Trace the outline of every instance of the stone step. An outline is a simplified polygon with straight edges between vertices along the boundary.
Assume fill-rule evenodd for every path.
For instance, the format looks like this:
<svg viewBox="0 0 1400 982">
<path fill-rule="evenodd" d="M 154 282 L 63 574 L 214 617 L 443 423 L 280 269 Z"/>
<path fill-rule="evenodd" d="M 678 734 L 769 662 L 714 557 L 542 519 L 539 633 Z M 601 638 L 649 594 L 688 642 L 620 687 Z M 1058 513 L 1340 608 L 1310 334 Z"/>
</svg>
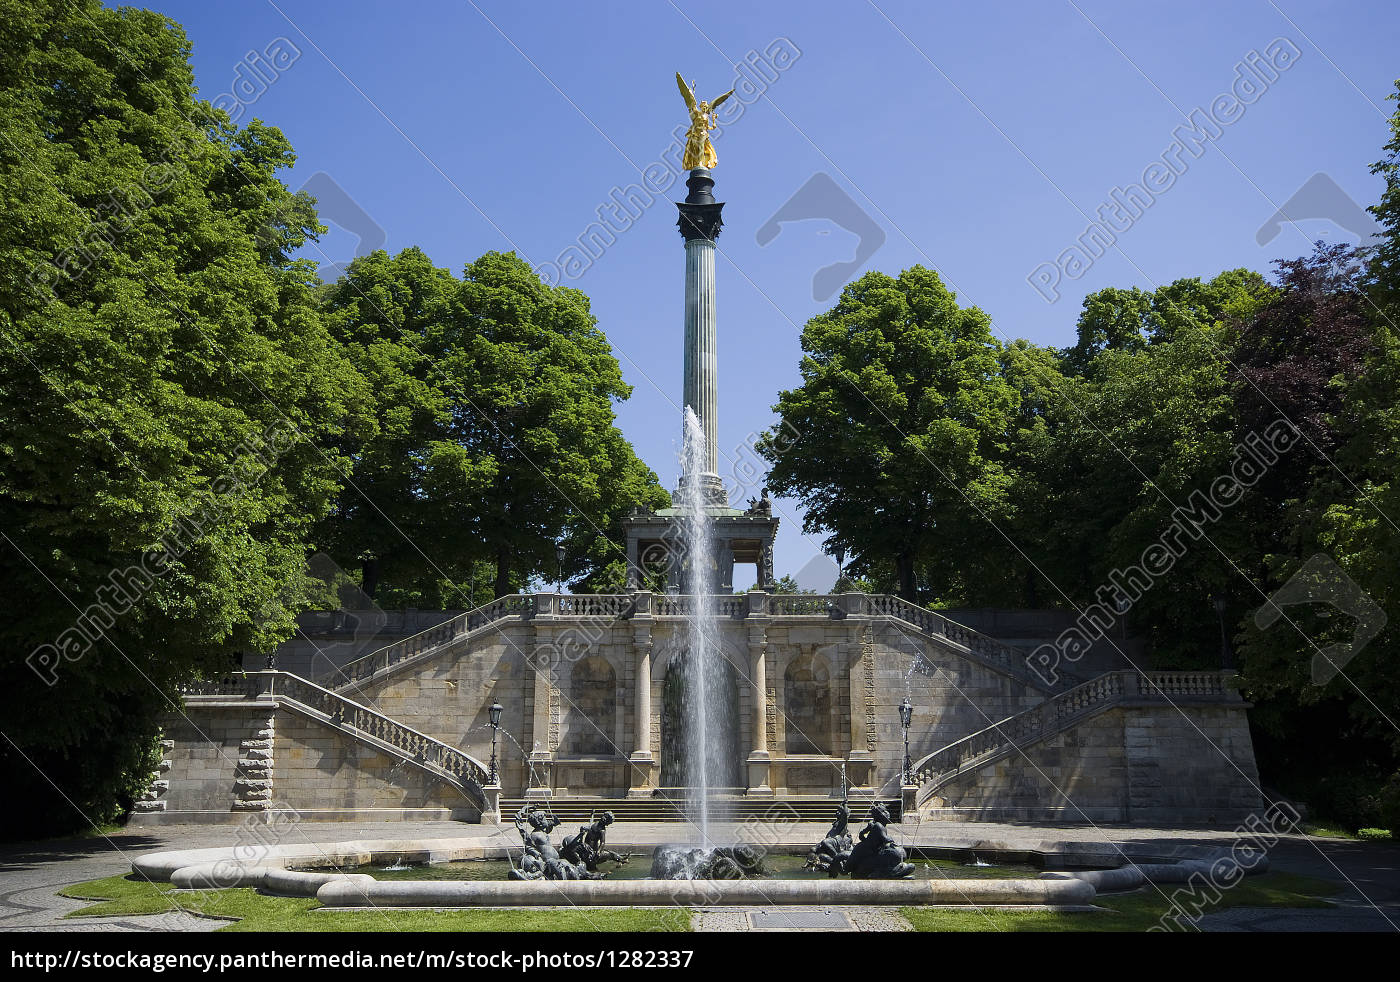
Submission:
<svg viewBox="0 0 1400 982">
<path fill-rule="evenodd" d="M 587 822 L 590 816 L 611 810 L 618 822 L 682 823 L 688 821 L 685 802 L 664 798 L 567 798 L 551 799 L 504 797 L 500 800 L 502 820 L 508 823 L 522 806 L 536 804 L 546 807 L 565 823 Z M 828 798 L 786 798 L 775 799 L 718 798 L 711 800 L 709 812 L 711 820 L 734 822 L 751 820 L 775 823 L 831 823 L 839 800 Z M 848 802 L 853 825 L 863 820 L 873 799 L 852 799 Z M 899 799 L 879 799 L 887 806 L 895 823 L 901 820 L 902 812 Z"/>
</svg>

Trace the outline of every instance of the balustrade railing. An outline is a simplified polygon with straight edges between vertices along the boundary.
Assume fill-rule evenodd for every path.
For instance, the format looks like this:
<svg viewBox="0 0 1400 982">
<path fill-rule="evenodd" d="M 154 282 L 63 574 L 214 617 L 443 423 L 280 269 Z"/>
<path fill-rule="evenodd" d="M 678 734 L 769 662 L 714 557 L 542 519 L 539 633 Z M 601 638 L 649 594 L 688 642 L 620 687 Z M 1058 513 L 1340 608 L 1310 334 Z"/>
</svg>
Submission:
<svg viewBox="0 0 1400 982">
<path fill-rule="evenodd" d="M 400 662 L 446 643 L 452 642 L 476 629 L 510 617 L 529 617 L 535 610 L 535 596 L 518 594 L 505 596 L 463 613 L 421 632 L 381 648 L 321 676 L 319 683 L 338 686 L 353 682 L 362 682 Z"/>
<path fill-rule="evenodd" d="M 181 696 L 192 696 L 215 697 L 223 696 L 252 698 L 262 694 L 262 686 L 255 676 L 239 673 L 206 680 L 198 680 L 180 683 L 177 688 Z"/>
<path fill-rule="evenodd" d="M 450 780 L 484 808 L 483 788 L 489 781 L 487 767 L 464 752 L 306 679 L 290 673 L 274 670 L 267 670 L 183 685 L 180 692 L 188 696 L 217 696 L 236 695 L 289 701 L 318 713 L 334 725 L 371 738 L 400 752 L 403 757 Z"/>
<path fill-rule="evenodd" d="M 965 737 L 922 758 L 912 766 L 914 784 L 920 785 L 920 801 L 932 794 L 937 788 L 968 767 L 986 763 L 1015 749 L 1065 730 L 1082 718 L 1128 700 L 1169 703 L 1178 698 L 1231 699 L 1237 694 L 1229 684 L 1230 672 L 1146 672 L 1124 670 L 1107 673 L 1059 694 L 1033 707 Z"/>
</svg>

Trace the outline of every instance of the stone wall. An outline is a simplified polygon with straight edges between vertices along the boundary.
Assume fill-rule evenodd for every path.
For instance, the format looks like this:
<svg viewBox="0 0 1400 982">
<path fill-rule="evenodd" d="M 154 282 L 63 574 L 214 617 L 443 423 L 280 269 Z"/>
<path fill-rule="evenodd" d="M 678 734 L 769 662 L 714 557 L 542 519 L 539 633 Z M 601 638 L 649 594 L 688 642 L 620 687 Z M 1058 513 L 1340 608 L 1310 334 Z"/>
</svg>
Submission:
<svg viewBox="0 0 1400 982">
<path fill-rule="evenodd" d="M 275 741 L 276 795 L 308 819 L 352 819 L 373 818 L 377 812 L 395 818 L 400 810 L 412 810 L 447 817 L 475 820 L 480 809 L 451 787 L 412 764 L 376 750 L 330 726 L 285 708 L 278 716 Z"/>
<path fill-rule="evenodd" d="M 646 610 L 632 616 L 557 615 L 549 598 L 532 618 L 507 617 L 458 641 L 406 659 L 367 681 L 337 688 L 339 694 L 487 763 L 493 746 L 487 707 L 498 701 L 503 708 L 498 752 L 500 784 L 506 797 L 555 795 L 587 798 L 648 797 L 662 784 L 662 723 L 667 675 L 689 643 L 685 619 Z M 1047 693 L 1007 670 L 892 617 L 803 612 L 771 615 L 761 595 L 718 621 L 720 646 L 737 686 L 723 737 L 732 741 L 738 783 L 757 795 L 824 796 L 839 793 L 843 778 L 861 793 L 900 796 L 904 749 L 898 707 L 908 697 L 914 708 L 908 751 L 913 761 L 1044 701 Z M 1000 760 L 943 788 L 938 811 L 948 817 L 1085 821 L 1211 821 L 1253 807 L 1254 760 L 1241 702 L 1172 708 L 1158 704 L 1115 708 L 1031 748 L 1030 757 Z M 188 704 L 189 721 L 171 720 L 169 764 L 141 807 L 155 815 L 229 818 L 279 800 L 306 814 L 334 817 L 385 815 L 436 817 L 465 813 L 461 794 L 395 757 L 292 708 L 257 699 L 199 697 Z M 446 615 L 428 611 L 401 621 L 404 632 Z M 1084 814 L 1067 805 L 1056 788 L 1067 794 Z M 1209 748 L 1212 743 L 1226 749 L 1229 762 Z M 637 717 L 643 702 L 651 707 L 644 722 Z"/>
<path fill-rule="evenodd" d="M 1230 705 L 1145 705 L 1114 708 L 996 762 L 963 775 L 939 790 L 925 813 L 943 820 L 1115 822 L 1219 825 L 1236 822 L 1263 806 L 1243 702 Z"/>
<path fill-rule="evenodd" d="M 262 800 L 249 795 L 261 788 L 253 782 L 270 781 L 267 748 L 263 745 L 275 707 L 270 703 L 246 702 L 202 706 L 165 719 L 163 729 L 172 746 L 163 754 L 171 763 L 161 778 L 169 783 L 161 798 L 165 807 L 153 811 L 184 814 L 186 821 L 226 818 L 235 810 L 235 803 Z M 257 810 L 262 806 L 250 806 L 238 810 Z"/>
</svg>

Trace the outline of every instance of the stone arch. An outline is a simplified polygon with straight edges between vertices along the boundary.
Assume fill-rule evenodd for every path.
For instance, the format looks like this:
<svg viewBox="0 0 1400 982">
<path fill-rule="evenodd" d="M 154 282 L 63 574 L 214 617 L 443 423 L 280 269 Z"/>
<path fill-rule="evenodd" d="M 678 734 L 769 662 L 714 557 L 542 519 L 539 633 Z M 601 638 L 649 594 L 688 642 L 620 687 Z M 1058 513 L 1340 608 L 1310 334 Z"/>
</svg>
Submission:
<svg viewBox="0 0 1400 982">
<path fill-rule="evenodd" d="M 805 651 L 789 661 L 783 673 L 784 749 L 787 755 L 805 754 L 832 755 L 834 750 L 832 670 L 825 658 Z"/>
<path fill-rule="evenodd" d="M 614 743 L 617 720 L 617 675 L 611 663 L 599 654 L 582 659 L 573 665 L 569 680 L 565 753 L 577 756 L 617 756 L 620 752 Z"/>
</svg>

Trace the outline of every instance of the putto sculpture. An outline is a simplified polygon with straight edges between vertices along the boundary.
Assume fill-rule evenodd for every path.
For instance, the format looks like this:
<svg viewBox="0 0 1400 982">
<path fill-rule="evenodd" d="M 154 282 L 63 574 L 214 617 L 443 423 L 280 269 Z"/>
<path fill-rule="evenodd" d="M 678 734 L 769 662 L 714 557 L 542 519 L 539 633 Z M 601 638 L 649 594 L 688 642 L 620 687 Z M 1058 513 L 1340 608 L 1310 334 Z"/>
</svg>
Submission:
<svg viewBox="0 0 1400 982">
<path fill-rule="evenodd" d="M 509 878 L 513 880 L 570 880 L 601 879 L 605 874 L 592 871 L 584 863 L 572 861 L 562 856 L 549 840 L 549 835 L 561 822 L 551 813 L 541 811 L 538 805 L 531 804 L 522 807 L 516 814 L 514 824 L 522 839 L 523 851 L 520 865 L 511 869 Z"/>
<path fill-rule="evenodd" d="M 837 817 L 826 837 L 808 855 L 807 868 L 824 870 L 833 878 L 846 871 L 853 879 L 899 879 L 913 877 L 915 866 L 908 862 L 905 851 L 891 837 L 886 827 L 892 819 L 885 804 L 877 803 L 870 808 L 867 825 L 859 833 L 859 841 L 853 844 L 846 827 L 850 812 L 844 803 L 838 807 Z"/>
<path fill-rule="evenodd" d="M 848 804 L 844 801 L 837 808 L 836 817 L 826 835 L 808 854 L 804 868 L 829 873 L 833 878 L 840 872 L 844 857 L 848 858 L 853 847 L 853 840 L 848 828 L 850 813 Z"/>
<path fill-rule="evenodd" d="M 712 101 L 697 101 L 693 81 L 688 87 L 681 74 L 677 72 L 676 80 L 687 106 L 691 120 L 687 135 L 682 165 L 687 171 L 701 168 L 710 169 L 717 165 L 717 156 L 708 132 L 718 127 L 715 110 L 734 93 L 732 89 Z"/>
<path fill-rule="evenodd" d="M 605 811 L 596 820 L 591 812 L 588 824 L 581 826 L 575 835 L 565 837 L 559 849 L 561 857 L 571 863 L 583 865 L 588 871 L 596 873 L 599 862 L 610 862 L 620 865 L 628 862 L 631 854 L 620 854 L 606 849 L 606 828 L 616 820 L 611 811 Z"/>
</svg>

